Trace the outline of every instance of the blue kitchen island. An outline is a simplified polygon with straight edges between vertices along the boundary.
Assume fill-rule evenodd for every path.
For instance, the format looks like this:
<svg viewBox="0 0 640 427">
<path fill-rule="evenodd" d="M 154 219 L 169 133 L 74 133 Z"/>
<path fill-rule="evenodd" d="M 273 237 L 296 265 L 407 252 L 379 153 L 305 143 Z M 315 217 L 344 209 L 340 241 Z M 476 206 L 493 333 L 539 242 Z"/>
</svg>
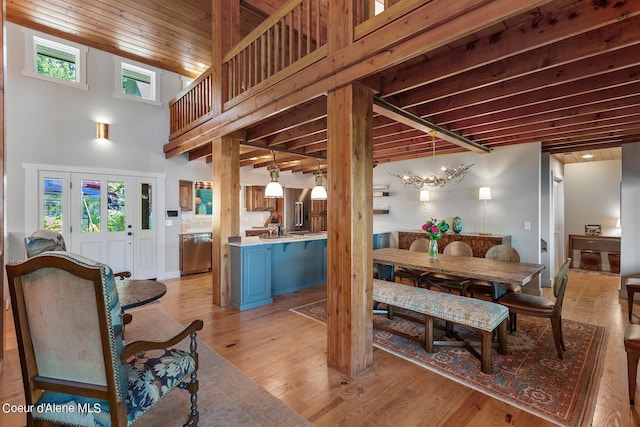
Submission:
<svg viewBox="0 0 640 427">
<path fill-rule="evenodd" d="M 230 243 L 231 265 L 231 305 L 241 311 L 272 303 L 272 297 L 310 287 L 325 284 L 327 279 L 327 241 L 326 232 L 321 233 L 310 233 L 303 235 L 292 235 L 270 239 L 255 237 L 244 237 L 239 243 Z M 388 246 L 388 233 L 374 234 L 374 248 Z"/>
</svg>

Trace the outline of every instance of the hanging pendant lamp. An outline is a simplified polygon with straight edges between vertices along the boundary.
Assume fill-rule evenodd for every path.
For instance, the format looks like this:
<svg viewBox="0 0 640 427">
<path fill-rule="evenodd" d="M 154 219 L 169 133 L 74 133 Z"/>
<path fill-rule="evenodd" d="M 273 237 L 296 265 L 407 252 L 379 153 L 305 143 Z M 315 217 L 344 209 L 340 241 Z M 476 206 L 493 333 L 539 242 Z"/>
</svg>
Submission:
<svg viewBox="0 0 640 427">
<path fill-rule="evenodd" d="M 284 193 L 282 185 L 278 182 L 279 178 L 279 168 L 275 161 L 275 151 L 271 151 L 273 156 L 273 160 L 272 164 L 269 169 L 271 180 L 267 185 L 265 189 L 264 198 L 283 198 Z"/>
<path fill-rule="evenodd" d="M 311 200 L 327 200 L 327 192 L 323 185 L 323 177 L 322 173 L 320 169 L 320 162 L 318 162 L 317 171 L 315 175 L 315 180 L 316 184 L 313 188 L 311 192 Z"/>
</svg>

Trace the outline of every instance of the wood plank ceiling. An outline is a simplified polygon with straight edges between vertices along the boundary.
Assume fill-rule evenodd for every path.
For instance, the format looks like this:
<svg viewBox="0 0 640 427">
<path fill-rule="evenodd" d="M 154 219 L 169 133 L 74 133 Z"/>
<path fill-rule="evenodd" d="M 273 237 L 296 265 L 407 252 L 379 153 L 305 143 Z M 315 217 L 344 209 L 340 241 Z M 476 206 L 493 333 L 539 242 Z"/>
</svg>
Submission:
<svg viewBox="0 0 640 427">
<path fill-rule="evenodd" d="M 541 141 L 543 152 L 555 153 L 563 161 L 582 161 L 582 157 L 563 154 L 592 152 L 604 159 L 614 158 L 622 144 L 640 140 L 640 0 L 556 0 L 488 28 L 478 29 L 467 37 L 367 78 L 364 83 L 376 89 L 380 98 L 490 148 Z M 8 21 L 188 76 L 198 76 L 211 64 L 211 0 L 6 0 L 6 17 Z M 314 172 L 318 158 L 326 157 L 326 102 L 323 96 L 246 129 L 247 141 L 251 146 L 242 150 L 241 165 L 269 166 L 268 150 L 279 150 L 278 161 L 283 170 Z M 432 137 L 385 117 L 377 115 L 374 120 L 374 161 L 378 163 L 430 156 L 432 151 Z M 277 10 L 284 0 L 241 0 L 242 33 L 246 34 L 267 16 Z M 437 154 L 460 152 L 461 148 L 445 141 L 436 140 Z M 207 156 L 211 149 L 197 146 L 189 155 L 191 159 Z"/>
</svg>

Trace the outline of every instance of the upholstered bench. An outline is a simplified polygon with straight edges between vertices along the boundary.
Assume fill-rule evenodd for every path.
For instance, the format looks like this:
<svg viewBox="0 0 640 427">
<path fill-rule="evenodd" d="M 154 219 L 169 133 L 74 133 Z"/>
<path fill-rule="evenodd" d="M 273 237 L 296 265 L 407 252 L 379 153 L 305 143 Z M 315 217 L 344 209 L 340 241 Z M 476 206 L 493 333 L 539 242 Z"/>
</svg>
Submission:
<svg viewBox="0 0 640 427">
<path fill-rule="evenodd" d="M 423 344 L 427 352 L 432 353 L 435 345 L 453 345 L 453 341 L 434 341 L 434 319 L 440 319 L 447 322 L 447 332 L 450 333 L 450 323 L 466 326 L 481 331 L 480 355 L 468 343 L 464 343 L 466 348 L 481 360 L 481 372 L 492 373 L 492 338 L 494 330 L 498 330 L 498 351 L 501 355 L 506 353 L 506 338 L 508 309 L 496 303 L 442 292 L 438 292 L 393 282 L 374 279 L 373 288 L 373 301 L 388 304 L 388 317 L 393 318 L 393 307 L 397 307 L 423 314 L 425 322 L 425 339 Z M 408 335 L 407 338 L 416 339 Z"/>
</svg>

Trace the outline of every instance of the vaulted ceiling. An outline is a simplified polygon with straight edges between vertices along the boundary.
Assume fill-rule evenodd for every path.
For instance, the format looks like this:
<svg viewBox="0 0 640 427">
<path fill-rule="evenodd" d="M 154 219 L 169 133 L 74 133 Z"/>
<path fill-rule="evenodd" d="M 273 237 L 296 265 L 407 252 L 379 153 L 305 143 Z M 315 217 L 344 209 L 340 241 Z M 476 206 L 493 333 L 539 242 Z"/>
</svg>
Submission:
<svg viewBox="0 0 640 427">
<path fill-rule="evenodd" d="M 365 79 L 364 83 L 377 89 L 379 98 L 489 148 L 541 141 L 542 151 L 560 155 L 561 160 L 571 158 L 564 153 L 605 152 L 604 158 L 615 156 L 622 144 L 640 140 L 640 0 L 555 0 L 486 28 L 479 28 L 465 37 Z M 6 0 L 6 20 L 187 76 L 198 76 L 211 65 L 211 0 Z M 320 97 L 246 129 L 247 141 L 253 146 L 244 150 L 241 159 L 243 165 L 267 166 L 269 162 L 259 157 L 272 149 L 283 151 L 279 159 L 284 170 L 313 171 L 317 157 L 326 157 L 326 101 Z M 432 150 L 432 137 L 382 115 L 374 117 L 374 161 L 378 163 L 429 156 Z M 284 0 L 241 0 L 241 28 L 245 35 L 282 4 Z M 437 154 L 459 152 L 464 149 L 445 141 L 437 140 Z M 190 158 L 207 156 L 207 146 L 189 152 Z"/>
</svg>

